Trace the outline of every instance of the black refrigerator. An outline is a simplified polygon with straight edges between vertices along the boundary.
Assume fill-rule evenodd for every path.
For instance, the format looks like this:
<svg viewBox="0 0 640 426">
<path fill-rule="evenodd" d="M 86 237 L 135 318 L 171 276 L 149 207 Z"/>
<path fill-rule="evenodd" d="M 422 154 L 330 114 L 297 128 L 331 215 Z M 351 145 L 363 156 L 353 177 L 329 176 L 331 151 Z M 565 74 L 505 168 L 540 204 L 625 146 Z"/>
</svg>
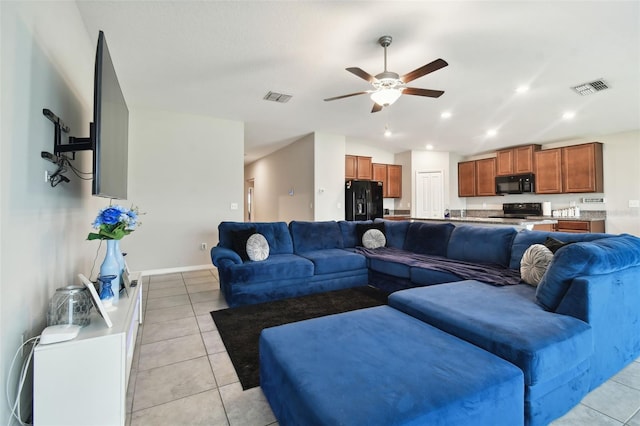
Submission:
<svg viewBox="0 0 640 426">
<path fill-rule="evenodd" d="M 349 221 L 370 220 L 383 217 L 383 183 L 378 181 L 354 180 L 348 180 L 345 184 L 345 219 Z"/>
</svg>

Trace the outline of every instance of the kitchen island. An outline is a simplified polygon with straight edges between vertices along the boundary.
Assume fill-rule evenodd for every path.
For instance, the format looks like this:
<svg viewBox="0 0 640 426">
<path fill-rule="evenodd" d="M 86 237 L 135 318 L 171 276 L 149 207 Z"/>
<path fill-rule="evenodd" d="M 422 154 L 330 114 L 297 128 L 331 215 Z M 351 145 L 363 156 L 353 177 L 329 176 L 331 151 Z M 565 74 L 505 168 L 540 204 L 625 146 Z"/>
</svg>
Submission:
<svg viewBox="0 0 640 426">
<path fill-rule="evenodd" d="M 555 219 L 541 218 L 527 218 L 523 219 L 513 218 L 499 218 L 477 217 L 452 217 L 448 218 L 411 218 L 410 221 L 437 222 L 448 222 L 456 225 L 461 224 L 468 225 L 491 226 L 507 226 L 519 229 L 524 229 L 531 230 L 535 229 L 546 230 L 550 230 L 559 222 Z"/>
</svg>

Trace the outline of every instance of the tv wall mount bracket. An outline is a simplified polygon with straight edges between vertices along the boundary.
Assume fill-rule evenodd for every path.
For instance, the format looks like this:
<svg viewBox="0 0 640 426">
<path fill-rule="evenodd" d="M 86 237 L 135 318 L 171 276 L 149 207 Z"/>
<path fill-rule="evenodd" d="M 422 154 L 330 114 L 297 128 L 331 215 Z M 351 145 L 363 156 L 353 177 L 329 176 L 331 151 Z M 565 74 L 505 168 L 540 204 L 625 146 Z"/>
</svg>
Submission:
<svg viewBox="0 0 640 426">
<path fill-rule="evenodd" d="M 54 146 L 53 155 L 52 155 L 42 150 L 41 157 L 51 161 L 51 157 L 56 157 L 60 154 L 70 152 L 72 153 L 72 159 L 75 159 L 75 152 L 78 151 L 94 150 L 93 141 L 93 137 L 80 138 L 69 136 L 69 144 L 62 144 L 62 133 L 69 133 L 70 129 L 61 119 L 50 110 L 44 107 L 43 111 L 43 115 L 49 119 L 54 125 Z M 94 126 L 92 122 L 90 125 L 90 132 L 94 133 Z"/>
</svg>

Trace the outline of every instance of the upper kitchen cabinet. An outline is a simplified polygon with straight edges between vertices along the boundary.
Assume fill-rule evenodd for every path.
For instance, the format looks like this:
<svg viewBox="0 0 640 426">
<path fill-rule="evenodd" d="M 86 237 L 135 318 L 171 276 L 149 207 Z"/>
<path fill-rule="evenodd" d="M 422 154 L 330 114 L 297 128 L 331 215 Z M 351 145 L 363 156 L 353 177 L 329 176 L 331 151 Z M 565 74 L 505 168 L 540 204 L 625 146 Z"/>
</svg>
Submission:
<svg viewBox="0 0 640 426">
<path fill-rule="evenodd" d="M 356 156 L 348 155 L 345 158 L 345 179 L 349 179 L 372 180 L 372 166 L 371 157 Z"/>
<path fill-rule="evenodd" d="M 562 176 L 563 192 L 570 193 L 603 192 L 603 155 L 602 144 L 597 142 L 565 147 L 562 148 Z"/>
<path fill-rule="evenodd" d="M 400 165 L 373 163 L 372 166 L 372 180 L 377 181 L 383 181 L 383 197 L 388 198 L 402 198 L 402 166 Z"/>
<path fill-rule="evenodd" d="M 553 149 L 543 150 L 535 152 L 535 192 L 539 194 L 545 194 L 562 193 L 562 150 L 558 148 Z"/>
<path fill-rule="evenodd" d="M 479 160 L 460 162 L 458 164 L 458 197 L 485 196 L 490 196 L 495 195 L 496 158 L 488 158 Z"/>
<path fill-rule="evenodd" d="M 475 183 L 476 179 L 476 161 L 468 161 L 464 162 L 458 162 L 458 197 L 470 197 L 476 195 Z"/>
<path fill-rule="evenodd" d="M 496 175 L 500 176 L 533 173 L 535 168 L 535 158 L 534 153 L 540 150 L 541 146 L 539 145 L 525 145 L 527 146 L 522 146 L 498 151 L 496 158 Z"/>
<path fill-rule="evenodd" d="M 489 196 L 496 195 L 495 188 L 496 164 L 496 158 L 487 158 L 489 159 L 476 160 L 476 196 Z"/>
<path fill-rule="evenodd" d="M 539 151 L 535 153 L 536 161 L 535 175 L 536 183 L 536 193 L 542 194 L 563 193 L 574 193 L 603 192 L 603 159 L 602 144 L 597 142 Z"/>
</svg>

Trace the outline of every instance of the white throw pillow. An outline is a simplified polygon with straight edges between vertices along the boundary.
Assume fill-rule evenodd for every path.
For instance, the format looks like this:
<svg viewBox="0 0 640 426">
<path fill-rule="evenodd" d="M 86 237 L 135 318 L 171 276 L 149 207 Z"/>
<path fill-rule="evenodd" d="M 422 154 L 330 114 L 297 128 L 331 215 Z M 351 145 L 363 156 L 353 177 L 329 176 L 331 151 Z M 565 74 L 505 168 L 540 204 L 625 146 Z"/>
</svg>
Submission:
<svg viewBox="0 0 640 426">
<path fill-rule="evenodd" d="M 533 244 L 525 252 L 521 260 L 520 272 L 522 280 L 526 283 L 534 286 L 538 285 L 553 259 L 553 254 L 549 248 L 542 244 Z"/>
<path fill-rule="evenodd" d="M 267 259 L 269 255 L 269 247 L 268 243 L 266 239 L 262 234 L 257 233 L 250 236 L 247 241 L 246 248 L 247 254 L 250 260 L 255 261 L 262 261 Z"/>
<path fill-rule="evenodd" d="M 362 243 L 365 248 L 373 249 L 386 246 L 386 239 L 384 233 L 377 229 L 368 229 L 363 235 L 362 239 Z"/>
</svg>

